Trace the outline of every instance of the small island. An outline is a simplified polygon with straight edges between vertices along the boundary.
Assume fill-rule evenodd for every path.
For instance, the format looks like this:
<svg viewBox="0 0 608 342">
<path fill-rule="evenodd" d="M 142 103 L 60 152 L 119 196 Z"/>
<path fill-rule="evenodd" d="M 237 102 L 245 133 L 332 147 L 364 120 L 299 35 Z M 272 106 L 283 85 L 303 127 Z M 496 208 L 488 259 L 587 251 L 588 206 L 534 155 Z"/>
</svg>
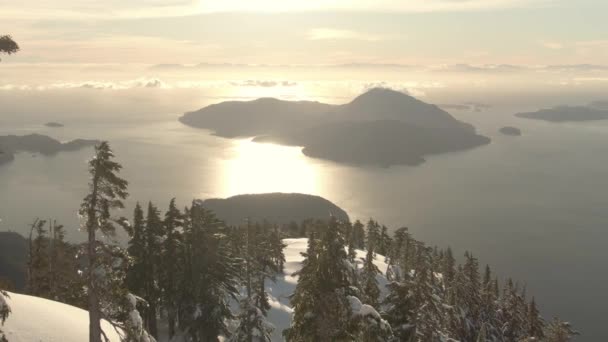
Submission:
<svg viewBox="0 0 608 342">
<path fill-rule="evenodd" d="M 55 128 L 59 128 L 64 127 L 64 124 L 56 122 L 49 122 L 45 124 L 46 127 Z"/>
<path fill-rule="evenodd" d="M 511 136 L 521 136 L 522 134 L 521 130 L 518 128 L 510 126 L 506 126 L 501 128 L 498 131 L 504 135 Z"/>
<path fill-rule="evenodd" d="M 12 135 L 0 136 L 0 165 L 5 164 L 14 160 L 14 154 L 18 152 L 25 152 L 38 153 L 49 156 L 64 151 L 75 151 L 86 147 L 93 146 L 99 143 L 99 140 L 77 139 L 64 143 L 45 135 L 35 134 L 31 134 L 29 135 L 20 136 Z"/>
<path fill-rule="evenodd" d="M 218 218 L 232 225 L 239 225 L 248 220 L 252 222 L 261 222 L 265 221 L 275 224 L 288 224 L 292 222 L 301 222 L 308 219 L 319 220 L 327 220 L 332 216 L 342 221 L 349 221 L 349 216 L 344 210 L 328 200 L 318 196 L 296 193 L 268 193 L 264 194 L 251 194 L 239 195 L 223 199 L 208 199 L 203 201 L 203 206 L 216 214 Z"/>
</svg>

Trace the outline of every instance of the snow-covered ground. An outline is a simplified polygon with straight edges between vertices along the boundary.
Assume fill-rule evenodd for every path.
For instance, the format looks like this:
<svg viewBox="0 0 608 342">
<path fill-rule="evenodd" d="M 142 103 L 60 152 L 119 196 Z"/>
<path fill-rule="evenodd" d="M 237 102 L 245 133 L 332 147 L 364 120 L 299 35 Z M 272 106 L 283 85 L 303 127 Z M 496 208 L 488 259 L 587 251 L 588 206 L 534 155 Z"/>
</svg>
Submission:
<svg viewBox="0 0 608 342">
<path fill-rule="evenodd" d="M 303 259 L 301 253 L 306 251 L 308 238 L 300 238 L 298 239 L 283 239 L 287 246 L 284 251 L 286 260 L 284 274 L 277 276 L 276 282 L 268 281 L 266 285 L 269 293 L 271 308 L 268 314 L 268 319 L 275 327 L 273 334 L 273 341 L 283 341 L 282 335 L 282 331 L 289 327 L 291 319 L 292 309 L 289 302 L 289 296 L 294 292 L 297 282 L 297 277 L 290 276 L 301 268 Z M 384 261 L 384 256 L 378 255 L 375 261 L 375 263 L 383 274 L 386 272 L 387 265 Z M 357 264 L 360 269 L 362 266 L 361 258 L 365 258 L 366 252 L 357 250 Z M 385 276 L 379 275 L 378 280 L 380 289 L 384 290 L 387 283 Z"/>
<path fill-rule="evenodd" d="M 10 342 L 82 342 L 88 340 L 88 315 L 87 311 L 68 305 L 32 296 L 9 293 L 8 302 L 12 311 L 3 328 Z M 292 309 L 289 302 L 289 296 L 294 292 L 298 278 L 291 275 L 300 269 L 303 258 L 300 253 L 305 252 L 307 247 L 307 238 L 300 239 L 284 239 L 287 246 L 284 251 L 286 259 L 284 274 L 277 276 L 275 282 L 267 281 L 267 289 L 271 306 L 268 316 L 269 321 L 276 327 L 273 333 L 273 341 L 282 341 L 282 331 L 289 327 L 292 313 Z M 102 327 L 112 342 L 120 340 L 118 335 L 106 321 Z M 375 263 L 384 274 L 387 268 L 383 256 L 378 255 Z M 384 290 L 386 283 L 384 276 L 378 275 L 379 288 Z M 365 251 L 357 251 L 358 267 L 361 267 L 361 258 L 365 258 Z"/>
<path fill-rule="evenodd" d="M 12 311 L 2 328 L 9 342 L 81 342 L 88 341 L 89 320 L 87 311 L 65 304 L 41 298 L 13 293 L 9 293 L 8 303 Z M 119 336 L 108 322 L 103 321 L 101 326 L 111 342 L 120 342 Z"/>
</svg>

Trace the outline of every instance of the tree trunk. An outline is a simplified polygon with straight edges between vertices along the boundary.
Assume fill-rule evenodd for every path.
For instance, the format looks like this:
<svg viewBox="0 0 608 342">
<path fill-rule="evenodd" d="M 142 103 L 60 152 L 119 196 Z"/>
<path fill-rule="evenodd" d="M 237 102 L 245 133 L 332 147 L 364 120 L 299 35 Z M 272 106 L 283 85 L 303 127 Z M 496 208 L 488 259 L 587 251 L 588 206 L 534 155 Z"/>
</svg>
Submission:
<svg viewBox="0 0 608 342">
<path fill-rule="evenodd" d="M 101 342 L 101 326 L 100 324 L 101 316 L 99 300 L 95 280 L 94 269 L 96 266 L 96 250 L 95 252 L 96 238 L 95 234 L 96 230 L 96 213 L 97 195 L 98 181 L 97 170 L 95 170 L 95 175 L 93 178 L 93 190 L 89 204 L 88 213 L 87 229 L 88 231 L 88 287 L 89 321 L 89 342 Z"/>
</svg>

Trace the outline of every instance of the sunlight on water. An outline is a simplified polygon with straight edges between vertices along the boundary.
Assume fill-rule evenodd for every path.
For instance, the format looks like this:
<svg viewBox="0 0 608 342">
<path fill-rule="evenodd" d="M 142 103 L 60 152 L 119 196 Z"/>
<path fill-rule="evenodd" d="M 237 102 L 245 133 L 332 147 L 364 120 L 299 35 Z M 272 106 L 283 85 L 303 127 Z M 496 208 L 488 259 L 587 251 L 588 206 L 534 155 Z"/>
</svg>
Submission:
<svg viewBox="0 0 608 342">
<path fill-rule="evenodd" d="M 318 182 L 318 173 L 315 167 L 300 151 L 300 147 L 290 147 L 266 143 L 256 143 L 246 139 L 236 141 L 231 150 L 231 157 L 223 162 L 223 195 L 229 196 L 246 193 L 289 192 L 309 193 L 313 194 L 317 192 Z"/>
</svg>

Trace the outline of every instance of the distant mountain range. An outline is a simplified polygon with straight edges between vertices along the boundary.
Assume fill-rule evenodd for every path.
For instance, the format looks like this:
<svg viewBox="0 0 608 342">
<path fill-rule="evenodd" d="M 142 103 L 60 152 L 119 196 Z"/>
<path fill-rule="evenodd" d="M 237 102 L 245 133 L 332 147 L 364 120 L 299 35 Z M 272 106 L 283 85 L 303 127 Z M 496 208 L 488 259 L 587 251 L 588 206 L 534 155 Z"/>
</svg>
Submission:
<svg viewBox="0 0 608 342">
<path fill-rule="evenodd" d="M 71 151 L 78 150 L 85 147 L 96 145 L 99 141 L 95 140 L 78 139 L 63 143 L 46 135 L 34 134 L 20 136 L 12 135 L 0 136 L 0 165 L 10 162 L 14 159 L 14 153 L 21 151 L 40 153 L 44 155 L 52 155 L 62 151 Z"/>
<path fill-rule="evenodd" d="M 195 127 L 209 129 L 216 135 L 227 138 L 252 137 L 258 142 L 270 142 L 303 147 L 303 153 L 308 156 L 350 164 L 368 164 L 386 166 L 401 164 L 416 165 L 424 162 L 424 156 L 468 149 L 489 143 L 491 139 L 477 134 L 473 126 L 455 119 L 447 112 L 434 105 L 425 103 L 406 94 L 385 88 L 374 88 L 343 105 L 333 105 L 307 101 L 285 101 L 272 98 L 263 98 L 252 101 L 230 101 L 212 105 L 197 111 L 184 114 L 180 119 L 182 123 Z"/>
</svg>

